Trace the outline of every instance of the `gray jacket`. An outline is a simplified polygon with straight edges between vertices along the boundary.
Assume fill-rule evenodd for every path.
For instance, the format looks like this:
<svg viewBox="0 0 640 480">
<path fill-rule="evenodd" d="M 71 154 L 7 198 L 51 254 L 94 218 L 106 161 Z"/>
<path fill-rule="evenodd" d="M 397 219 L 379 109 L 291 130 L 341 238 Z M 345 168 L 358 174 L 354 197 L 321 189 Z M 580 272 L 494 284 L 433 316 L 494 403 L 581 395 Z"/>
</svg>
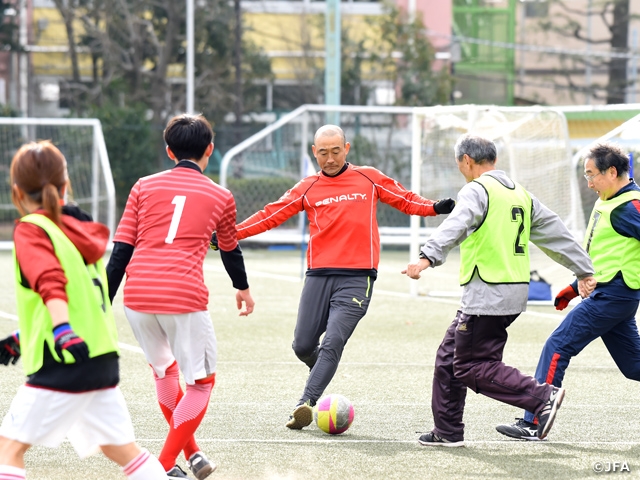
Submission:
<svg viewBox="0 0 640 480">
<path fill-rule="evenodd" d="M 431 236 L 421 250 L 435 267 L 444 263 L 449 252 L 459 245 L 481 225 L 487 213 L 488 196 L 484 188 L 478 182 L 469 182 L 459 191 L 455 208 Z M 532 200 L 532 217 L 530 235 L 530 241 L 540 248 L 551 259 L 569 269 L 580 279 L 593 275 L 594 269 L 590 258 L 559 217 L 530 193 Z M 461 304 L 462 312 L 471 315 L 490 315 L 494 316 L 516 314 L 525 311 L 528 297 L 528 284 L 487 284 L 480 279 L 476 272 L 471 280 L 463 289 Z M 505 185 L 511 187 L 515 184 L 501 169 L 483 173 L 492 176 Z"/>
</svg>

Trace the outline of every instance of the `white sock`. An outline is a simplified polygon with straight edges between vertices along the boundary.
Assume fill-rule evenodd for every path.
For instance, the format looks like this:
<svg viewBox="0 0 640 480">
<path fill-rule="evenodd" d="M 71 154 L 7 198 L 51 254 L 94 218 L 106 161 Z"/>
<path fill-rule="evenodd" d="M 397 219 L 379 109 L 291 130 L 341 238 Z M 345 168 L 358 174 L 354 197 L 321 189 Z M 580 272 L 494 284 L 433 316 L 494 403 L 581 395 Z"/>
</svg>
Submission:
<svg viewBox="0 0 640 480">
<path fill-rule="evenodd" d="M 0 480 L 26 480 L 26 470 L 21 468 L 16 467 L 7 465 L 0 465 Z"/>
<path fill-rule="evenodd" d="M 129 480 L 166 480 L 167 476 L 164 469 L 158 460 L 145 449 L 143 449 L 141 453 L 125 466 L 121 468 Z M 0 480 L 3 480 L 1 476 Z"/>
</svg>

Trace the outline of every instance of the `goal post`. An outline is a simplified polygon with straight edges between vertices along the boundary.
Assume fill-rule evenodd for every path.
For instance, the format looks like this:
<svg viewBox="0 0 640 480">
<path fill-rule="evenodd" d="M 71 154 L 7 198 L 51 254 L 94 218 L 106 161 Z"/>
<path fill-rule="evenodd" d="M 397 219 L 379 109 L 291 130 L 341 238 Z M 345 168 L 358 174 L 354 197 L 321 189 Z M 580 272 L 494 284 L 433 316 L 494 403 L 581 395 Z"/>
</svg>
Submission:
<svg viewBox="0 0 640 480">
<path fill-rule="evenodd" d="M 116 219 L 115 188 L 101 125 L 99 119 L 87 119 L 0 117 L 0 144 L 2 148 L 0 162 L 0 216 L 0 248 L 9 250 L 12 246 L 13 221 L 18 215 L 11 200 L 10 163 L 17 150 L 25 143 L 42 140 L 49 140 L 62 152 L 66 159 L 72 194 L 70 198 L 84 210 L 90 212 L 94 220 L 106 224 L 112 237 L 114 232 Z"/>
</svg>

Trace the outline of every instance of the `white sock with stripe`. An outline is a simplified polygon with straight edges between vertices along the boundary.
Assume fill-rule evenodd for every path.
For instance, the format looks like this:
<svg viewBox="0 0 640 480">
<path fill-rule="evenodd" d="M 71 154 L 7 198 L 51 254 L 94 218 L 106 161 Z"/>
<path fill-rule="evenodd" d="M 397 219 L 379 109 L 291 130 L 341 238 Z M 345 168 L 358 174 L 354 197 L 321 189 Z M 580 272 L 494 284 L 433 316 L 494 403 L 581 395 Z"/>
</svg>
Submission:
<svg viewBox="0 0 640 480">
<path fill-rule="evenodd" d="M 122 469 L 123 473 L 131 480 L 165 480 L 167 477 L 166 472 L 158 460 L 145 449 L 143 449 L 142 452 L 126 465 Z M 0 480 L 3 480 L 1 476 Z"/>
<path fill-rule="evenodd" d="M 26 471 L 25 469 L 7 465 L 0 465 L 0 480 L 26 480 Z"/>
</svg>

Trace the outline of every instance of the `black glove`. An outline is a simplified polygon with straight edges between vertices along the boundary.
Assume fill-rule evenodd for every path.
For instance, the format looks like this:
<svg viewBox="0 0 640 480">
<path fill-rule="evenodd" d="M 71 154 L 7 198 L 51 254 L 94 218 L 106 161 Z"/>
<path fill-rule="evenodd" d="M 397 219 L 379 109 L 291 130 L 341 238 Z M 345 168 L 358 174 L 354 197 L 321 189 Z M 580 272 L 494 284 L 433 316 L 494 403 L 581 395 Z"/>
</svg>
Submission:
<svg viewBox="0 0 640 480">
<path fill-rule="evenodd" d="M 210 243 L 210 248 L 215 251 L 218 251 L 219 249 L 217 235 L 215 231 L 214 231 L 211 236 Z"/>
<path fill-rule="evenodd" d="M 449 214 L 454 209 L 455 205 L 455 200 L 451 198 L 448 198 L 437 201 L 433 206 L 436 214 Z"/>
<path fill-rule="evenodd" d="M 69 324 L 70 323 L 64 323 L 57 326 L 53 329 L 55 344 L 55 349 L 59 357 L 63 360 L 63 351 L 66 350 L 72 355 L 77 363 L 85 361 L 89 359 L 89 352 L 88 347 L 84 340 L 76 335 Z"/>
<path fill-rule="evenodd" d="M 19 332 L 17 330 L 5 338 L 0 341 L 0 361 L 3 365 L 7 365 L 10 363 L 15 364 L 21 355 L 20 346 L 19 336 Z"/>
</svg>

